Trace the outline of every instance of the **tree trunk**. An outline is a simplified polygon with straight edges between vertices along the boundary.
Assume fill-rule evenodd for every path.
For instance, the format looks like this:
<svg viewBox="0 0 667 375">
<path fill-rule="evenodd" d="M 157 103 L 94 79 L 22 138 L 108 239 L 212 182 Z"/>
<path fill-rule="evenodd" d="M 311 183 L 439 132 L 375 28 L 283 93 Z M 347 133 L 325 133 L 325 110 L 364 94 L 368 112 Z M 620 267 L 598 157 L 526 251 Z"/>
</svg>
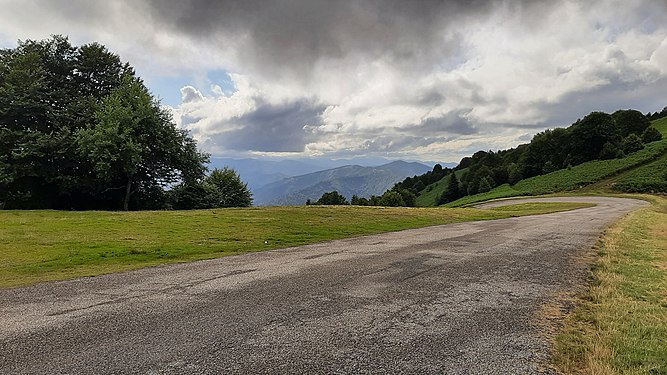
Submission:
<svg viewBox="0 0 667 375">
<path fill-rule="evenodd" d="M 127 181 L 125 196 L 124 200 L 123 209 L 126 211 L 128 211 L 131 192 L 132 177 L 130 176 Z"/>
</svg>

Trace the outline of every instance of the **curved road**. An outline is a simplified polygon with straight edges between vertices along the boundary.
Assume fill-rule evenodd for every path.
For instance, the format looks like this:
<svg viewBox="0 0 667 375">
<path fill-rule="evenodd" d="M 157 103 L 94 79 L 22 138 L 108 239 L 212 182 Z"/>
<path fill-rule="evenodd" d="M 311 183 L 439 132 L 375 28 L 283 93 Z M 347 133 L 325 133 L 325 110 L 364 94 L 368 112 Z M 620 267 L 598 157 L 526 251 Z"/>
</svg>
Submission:
<svg viewBox="0 0 667 375">
<path fill-rule="evenodd" d="M 110 275 L 37 285 L 32 287 L 0 290 L 0 374 L 237 374 L 249 373 L 408 374 L 488 374 L 547 373 L 549 320 L 543 307 L 581 284 L 587 265 L 583 260 L 606 225 L 646 203 L 628 198 L 549 198 L 549 200 L 597 202 L 595 207 L 555 214 L 438 226 L 184 264 L 164 266 Z"/>
</svg>

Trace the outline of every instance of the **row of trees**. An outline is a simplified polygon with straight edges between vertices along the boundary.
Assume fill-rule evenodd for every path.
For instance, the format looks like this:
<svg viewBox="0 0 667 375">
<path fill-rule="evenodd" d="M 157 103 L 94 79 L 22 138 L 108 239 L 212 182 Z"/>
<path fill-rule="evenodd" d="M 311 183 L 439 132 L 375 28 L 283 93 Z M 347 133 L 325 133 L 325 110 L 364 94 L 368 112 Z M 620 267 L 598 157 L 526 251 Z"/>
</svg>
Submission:
<svg viewBox="0 0 667 375">
<path fill-rule="evenodd" d="M 405 189 L 393 188 L 388 190 L 380 196 L 371 195 L 369 198 L 359 197 L 354 194 L 349 202 L 345 196 L 343 196 L 337 191 L 326 192 L 316 201 L 314 203 L 309 200 L 306 201 L 306 205 L 350 205 L 364 206 L 409 207 L 414 207 L 416 204 L 416 195 L 410 191 Z"/>
<path fill-rule="evenodd" d="M 72 46 L 66 37 L 54 36 L 49 40 L 20 42 L 16 48 L 0 50 L 0 205 L 9 208 L 102 209 L 135 209 L 164 208 L 173 205 L 180 208 L 193 208 L 227 203 L 220 195 L 225 190 L 220 180 L 231 179 L 232 170 L 215 171 L 207 178 L 205 174 L 208 155 L 198 151 L 196 143 L 186 130 L 177 128 L 169 112 L 154 98 L 131 66 L 99 44 L 93 43 L 78 47 Z M 185 203 L 197 188 L 204 192 L 193 206 Z M 249 199 L 241 199 L 243 205 Z"/>
<path fill-rule="evenodd" d="M 667 107 L 664 107 L 661 111 L 657 111 L 654 113 L 648 112 L 646 115 L 647 118 L 651 121 L 652 121 L 665 117 L 667 117 Z"/>
</svg>

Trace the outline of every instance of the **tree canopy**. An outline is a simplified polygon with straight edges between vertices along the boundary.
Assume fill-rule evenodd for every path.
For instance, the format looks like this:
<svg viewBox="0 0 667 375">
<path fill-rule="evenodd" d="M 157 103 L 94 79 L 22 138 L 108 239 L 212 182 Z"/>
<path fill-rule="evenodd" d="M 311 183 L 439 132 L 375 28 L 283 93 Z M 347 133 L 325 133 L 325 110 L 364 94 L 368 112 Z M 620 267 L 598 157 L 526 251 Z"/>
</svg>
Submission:
<svg viewBox="0 0 667 375">
<path fill-rule="evenodd" d="M 318 200 L 315 204 L 322 205 L 347 205 L 348 203 L 347 199 L 336 190 L 329 192 L 325 192 Z"/>
<path fill-rule="evenodd" d="M 6 208 L 119 209 L 164 208 L 167 204 L 165 191 L 175 184 L 200 182 L 205 176 L 208 155 L 201 153 L 187 131 L 177 128 L 170 115 L 152 95 L 130 65 L 98 43 L 75 47 L 62 35 L 41 41 L 21 41 L 16 48 L 0 50 L 0 200 Z"/>
</svg>

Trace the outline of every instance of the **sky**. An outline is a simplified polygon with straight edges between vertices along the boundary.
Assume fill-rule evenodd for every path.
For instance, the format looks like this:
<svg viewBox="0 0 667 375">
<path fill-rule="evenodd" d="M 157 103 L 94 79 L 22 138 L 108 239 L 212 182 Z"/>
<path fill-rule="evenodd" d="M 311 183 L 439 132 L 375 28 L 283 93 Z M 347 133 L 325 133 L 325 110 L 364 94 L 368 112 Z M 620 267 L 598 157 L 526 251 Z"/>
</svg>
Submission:
<svg viewBox="0 0 667 375">
<path fill-rule="evenodd" d="M 219 157 L 364 159 L 373 158 L 455 162 L 477 151 L 505 149 L 529 142 L 533 135 L 547 128 L 564 127 L 591 112 L 632 108 L 647 113 L 667 107 L 667 0 L 505 0 L 438 0 L 241 0 L 235 1 L 169 0 L 0 0 L 0 48 L 14 48 L 18 40 L 47 38 L 52 34 L 67 35 L 75 46 L 97 41 L 135 67 L 153 94 L 172 112 L 177 125 L 190 131 L 202 150 Z"/>
</svg>

